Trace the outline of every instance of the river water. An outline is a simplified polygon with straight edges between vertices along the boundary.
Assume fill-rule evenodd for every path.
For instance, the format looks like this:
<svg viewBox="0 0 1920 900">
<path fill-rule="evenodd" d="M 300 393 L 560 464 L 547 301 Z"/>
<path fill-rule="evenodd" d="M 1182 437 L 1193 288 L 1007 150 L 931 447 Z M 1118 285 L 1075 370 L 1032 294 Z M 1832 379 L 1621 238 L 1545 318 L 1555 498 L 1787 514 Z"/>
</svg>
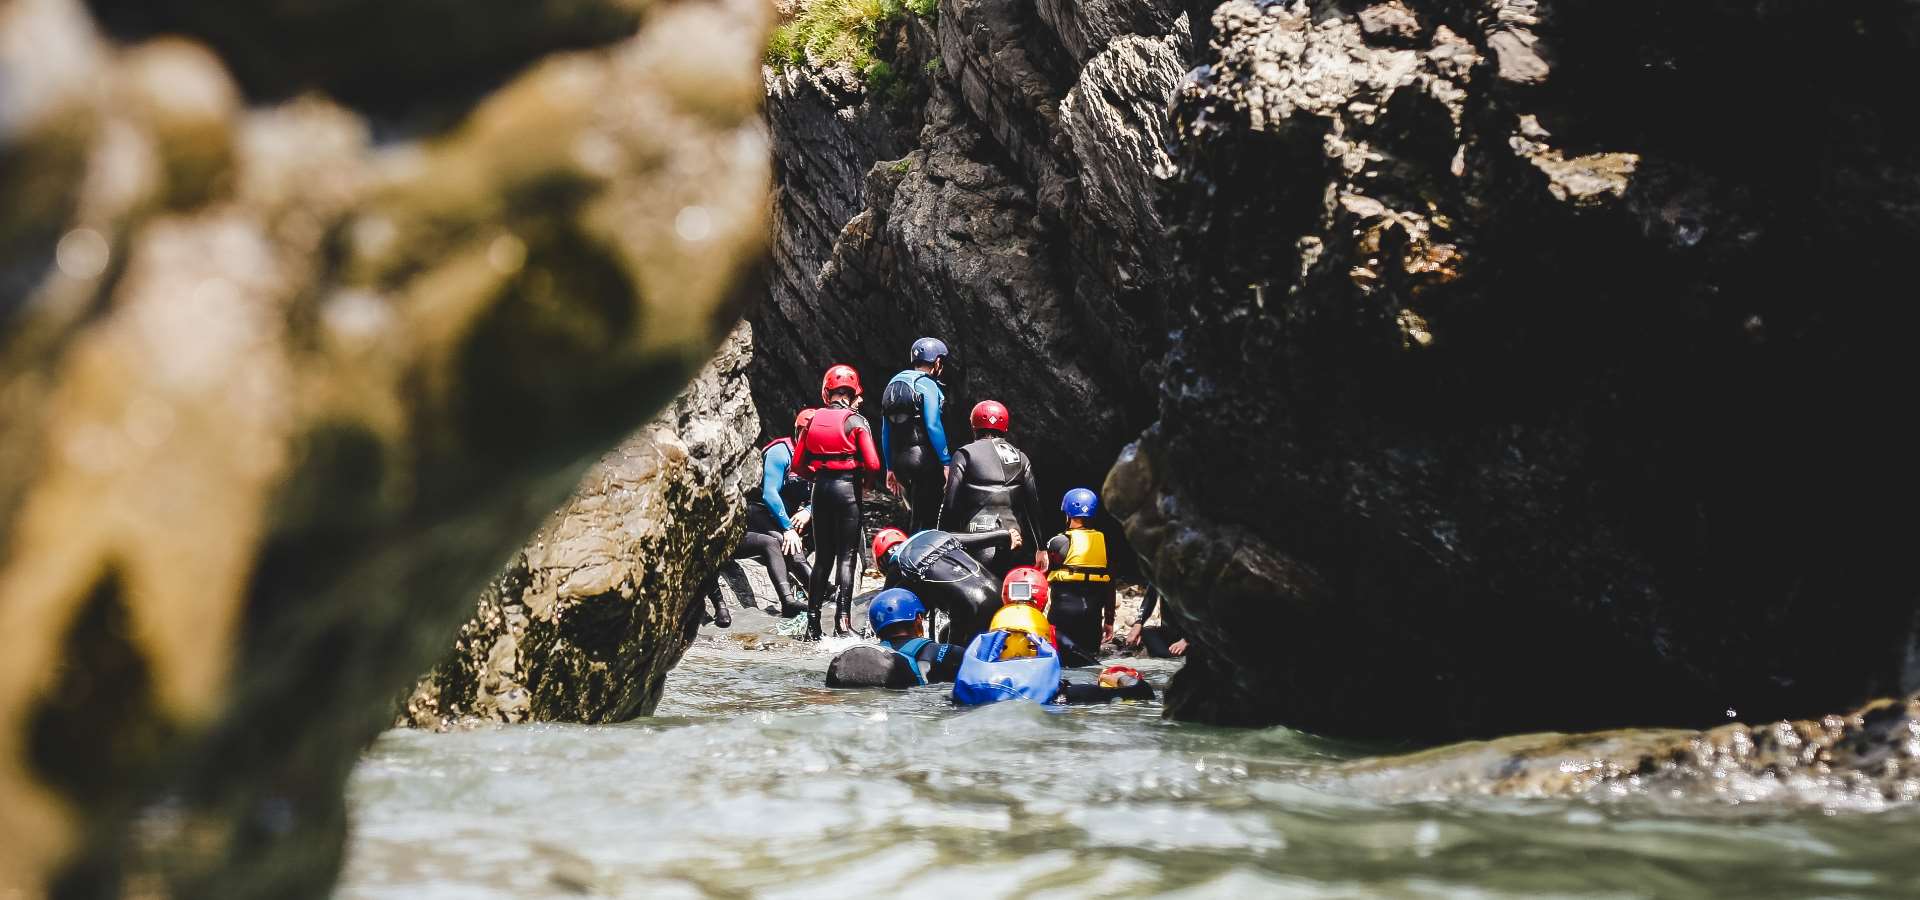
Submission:
<svg viewBox="0 0 1920 900">
<path fill-rule="evenodd" d="M 1343 779 L 1340 764 L 1367 752 L 1284 729 L 1226 730 L 1164 722 L 1157 702 L 1051 712 L 1015 703 L 959 713 L 937 687 L 904 692 L 827 690 L 821 685 L 827 654 L 777 654 L 703 640 L 673 673 L 656 717 L 621 726 L 518 726 L 443 733 L 391 731 L 369 752 L 353 780 L 354 831 L 341 896 L 352 898 L 698 897 L 845 898 L 888 895 L 994 897 L 1919 897 L 1920 817 L 1909 807 L 1879 810 L 1801 802 L 1738 803 L 1708 798 L 1522 800 L 1467 796 L 1398 799 L 1370 792 L 1371 779 Z M 1161 686 L 1174 666 L 1149 660 L 1140 666 Z"/>
</svg>

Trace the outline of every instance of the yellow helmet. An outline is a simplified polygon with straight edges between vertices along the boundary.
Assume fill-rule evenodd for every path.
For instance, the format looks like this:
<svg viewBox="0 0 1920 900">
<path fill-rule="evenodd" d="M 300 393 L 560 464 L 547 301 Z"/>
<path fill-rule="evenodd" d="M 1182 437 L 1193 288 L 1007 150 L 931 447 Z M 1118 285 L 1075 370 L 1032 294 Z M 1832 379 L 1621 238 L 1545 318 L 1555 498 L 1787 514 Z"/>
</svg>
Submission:
<svg viewBox="0 0 1920 900">
<path fill-rule="evenodd" d="M 1021 632 L 1038 637 L 1045 638 L 1050 633 L 1051 627 L 1044 614 L 1034 607 L 1023 604 L 1005 605 L 995 614 L 990 623 L 989 630 L 998 631 Z"/>
</svg>

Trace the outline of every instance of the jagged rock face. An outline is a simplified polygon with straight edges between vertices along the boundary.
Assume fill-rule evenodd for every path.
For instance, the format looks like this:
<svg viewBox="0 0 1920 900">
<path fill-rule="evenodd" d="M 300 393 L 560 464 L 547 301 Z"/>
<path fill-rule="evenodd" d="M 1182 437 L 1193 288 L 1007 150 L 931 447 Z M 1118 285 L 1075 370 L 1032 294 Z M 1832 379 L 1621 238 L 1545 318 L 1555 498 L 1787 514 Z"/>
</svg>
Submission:
<svg viewBox="0 0 1920 900">
<path fill-rule="evenodd" d="M 216 896 L 325 894 L 340 858 L 344 780 L 360 748 L 390 719 L 393 698 L 439 655 L 485 581 L 574 486 L 586 464 L 664 405 L 709 356 L 756 291 L 768 178 L 758 76 L 766 10 L 750 0 L 679 3 L 647 9 L 630 26 L 591 34 L 526 29 L 507 54 L 530 65 L 502 85 L 498 48 L 419 27 L 403 40 L 429 49 L 436 80 L 462 97 L 399 121 L 311 94 L 280 104 L 232 79 L 221 57 L 183 38 L 122 45 L 106 38 L 76 0 L 8 0 L 0 5 L 0 597 L 0 833 L 0 891 Z M 334 62 L 356 60 L 364 24 L 306 30 L 318 5 L 251 4 L 247 22 L 286 12 L 241 68 L 264 64 L 276 46 Z M 154 31 L 196 32 L 181 3 L 150 6 Z M 547 11 L 632 4 L 520 3 L 526 18 Z M 419 23 L 424 4 L 388 4 L 400 21 Z"/>
<path fill-rule="evenodd" d="M 476 615 L 463 626 L 454 651 L 415 687 L 402 723 L 437 728 L 462 720 L 616 722 L 652 713 L 668 671 L 680 658 L 697 625 L 704 597 L 695 595 L 745 530 L 743 482 L 758 482 L 754 436 L 759 432 L 745 375 L 751 352 L 751 330 L 743 323 L 707 366 L 667 409 L 599 462 L 586 476 L 573 498 L 548 521 L 481 596 Z"/>
<path fill-rule="evenodd" d="M 752 316 L 759 339 L 754 377 L 763 422 L 780 431 L 802 404 L 817 404 L 818 380 L 827 363 L 856 364 L 877 404 L 880 382 L 902 368 L 915 337 L 938 335 L 954 349 L 947 428 L 963 436 L 970 404 L 987 396 L 1007 402 L 1014 416 L 1014 440 L 1033 457 L 1046 493 L 1099 481 L 1118 449 L 1150 418 L 1169 287 L 1164 230 L 1152 205 L 1153 185 L 1165 171 L 1166 110 L 1189 51 L 1179 5 L 1165 0 L 1118 0 L 1089 4 L 946 0 L 931 21 L 909 20 L 881 43 L 895 69 L 919 80 L 908 100 L 857 93 L 832 76 L 789 70 L 769 74 L 769 118 L 778 164 L 775 271 L 768 302 Z"/>
<path fill-rule="evenodd" d="M 1712 722 L 1734 712 L 1763 719 L 1810 714 L 1913 687 L 1915 593 L 1896 564 L 1913 537 L 1911 465 L 1887 452 L 1911 374 L 1898 363 L 1916 312 L 1884 299 L 1920 229 L 1920 142 L 1897 71 L 1920 39 L 1911 4 L 1875 4 L 1843 17 L 1807 6 L 1506 1 L 1473 3 L 1226 3 L 1216 15 L 1213 64 L 1183 84 L 1176 105 L 1176 170 L 1166 208 L 1191 296 L 1175 322 L 1160 419 L 1110 474 L 1109 499 L 1193 634 L 1197 654 L 1169 692 L 1175 716 L 1252 724 L 1282 722 L 1329 733 L 1453 738 L 1529 730 Z"/>
<path fill-rule="evenodd" d="M 1752 726 L 1735 722 L 1706 731 L 1634 730 L 1573 735 L 1534 734 L 1456 745 L 1407 756 L 1375 758 L 1338 767 L 1342 788 L 1403 800 L 1478 794 L 1525 797 L 1573 796 L 1602 799 L 1644 796 L 1712 798 L 1732 803 L 1772 800 L 1834 808 L 1875 809 L 1920 798 L 1920 695 L 1903 701 L 1881 700 L 1849 714 Z"/>
</svg>

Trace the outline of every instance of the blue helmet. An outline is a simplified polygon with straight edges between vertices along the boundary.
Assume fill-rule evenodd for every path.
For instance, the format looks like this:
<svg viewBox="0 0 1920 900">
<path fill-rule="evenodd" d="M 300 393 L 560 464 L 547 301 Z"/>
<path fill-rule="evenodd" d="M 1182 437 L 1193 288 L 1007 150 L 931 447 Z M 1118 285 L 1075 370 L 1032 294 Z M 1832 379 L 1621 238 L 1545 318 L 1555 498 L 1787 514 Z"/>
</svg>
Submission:
<svg viewBox="0 0 1920 900">
<path fill-rule="evenodd" d="M 915 365 L 930 364 L 948 355 L 948 347 L 940 339 L 929 337 L 923 337 L 914 342 L 911 351 L 911 364 Z"/>
<path fill-rule="evenodd" d="M 1099 498 L 1094 491 L 1084 488 L 1075 488 L 1065 493 L 1061 506 L 1063 513 L 1070 517 L 1085 518 L 1092 517 L 1099 509 Z"/>
<path fill-rule="evenodd" d="M 869 607 L 869 619 L 871 627 L 876 635 L 891 625 L 911 621 L 927 613 L 924 604 L 912 591 L 902 588 L 891 588 L 882 591 L 875 596 Z"/>
</svg>

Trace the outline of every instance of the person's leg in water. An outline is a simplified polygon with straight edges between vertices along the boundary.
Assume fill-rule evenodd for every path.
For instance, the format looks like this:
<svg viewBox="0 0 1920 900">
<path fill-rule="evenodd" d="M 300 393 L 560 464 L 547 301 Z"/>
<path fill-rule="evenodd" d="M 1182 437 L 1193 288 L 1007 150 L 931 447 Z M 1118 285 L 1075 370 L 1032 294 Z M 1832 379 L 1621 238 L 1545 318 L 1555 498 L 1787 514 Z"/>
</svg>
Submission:
<svg viewBox="0 0 1920 900">
<path fill-rule="evenodd" d="M 1050 585 L 1051 597 L 1047 611 L 1048 620 L 1056 627 L 1060 640 L 1063 663 L 1071 667 L 1097 664 L 1100 642 L 1100 625 L 1098 608 L 1088 598 L 1080 585 L 1072 582 L 1055 582 Z"/>
<path fill-rule="evenodd" d="M 787 558 L 782 551 L 780 536 L 773 534 L 749 530 L 743 539 L 741 550 L 736 552 L 736 557 L 743 558 L 750 557 L 761 561 L 766 567 L 781 609 L 781 617 L 788 617 L 804 610 L 794 600 L 787 570 Z"/>
</svg>

